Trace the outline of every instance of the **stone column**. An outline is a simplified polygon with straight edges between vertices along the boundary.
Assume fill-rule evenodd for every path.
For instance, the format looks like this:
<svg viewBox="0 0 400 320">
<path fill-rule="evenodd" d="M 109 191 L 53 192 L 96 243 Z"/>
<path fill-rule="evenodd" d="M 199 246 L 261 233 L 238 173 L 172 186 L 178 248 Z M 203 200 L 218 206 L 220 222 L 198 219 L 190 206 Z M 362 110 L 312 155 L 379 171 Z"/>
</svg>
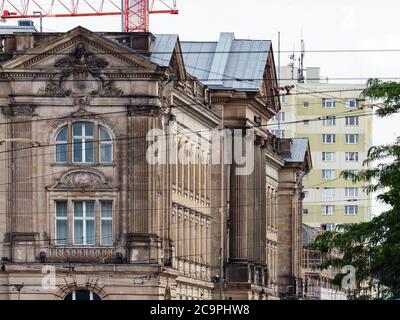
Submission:
<svg viewBox="0 0 400 320">
<path fill-rule="evenodd" d="M 34 230 L 36 215 L 33 203 L 32 158 L 32 151 L 30 143 L 14 142 L 5 142 L 6 146 L 6 154 L 8 173 L 6 192 L 7 198 L 7 230 L 6 239 L 9 244 L 11 259 L 15 262 L 34 262 L 36 258 L 35 246 L 38 239 L 38 235 Z M 34 107 L 27 105 L 11 105 L 13 106 L 3 107 L 2 111 L 10 123 L 7 126 L 7 131 L 5 139 L 32 139 L 32 120 L 34 113 Z"/>
<path fill-rule="evenodd" d="M 169 223 L 165 218 L 169 213 L 168 199 L 170 199 L 170 190 L 169 179 L 165 179 L 168 173 L 168 164 L 150 163 L 147 158 L 147 153 L 150 147 L 155 145 L 154 137 L 157 136 L 158 142 L 163 141 L 164 145 L 160 147 L 159 153 L 165 153 L 165 149 L 167 142 L 165 138 L 168 135 L 161 136 L 161 133 L 154 132 L 149 134 L 152 130 L 158 129 L 160 132 L 163 127 L 163 121 L 161 105 L 158 99 L 149 100 L 144 106 L 128 106 L 130 129 L 128 138 L 132 142 L 128 151 L 130 160 L 130 175 L 129 179 L 130 201 L 129 231 L 130 253 L 130 262 L 140 261 L 142 263 L 146 261 L 153 263 L 161 263 L 162 238 L 165 237 L 164 229 L 168 231 Z M 153 141 L 145 141 L 148 133 Z M 165 129 L 164 133 L 169 132 Z"/>
</svg>

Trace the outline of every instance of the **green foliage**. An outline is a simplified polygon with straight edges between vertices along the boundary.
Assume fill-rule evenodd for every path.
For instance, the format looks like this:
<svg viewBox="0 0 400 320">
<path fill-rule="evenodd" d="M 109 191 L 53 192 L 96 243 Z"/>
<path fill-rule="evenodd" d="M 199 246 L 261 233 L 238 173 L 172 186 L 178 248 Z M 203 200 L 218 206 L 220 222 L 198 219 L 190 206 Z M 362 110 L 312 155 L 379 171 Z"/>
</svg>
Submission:
<svg viewBox="0 0 400 320">
<path fill-rule="evenodd" d="M 379 299 L 400 297 L 400 136 L 393 144 L 372 147 L 369 151 L 363 165 L 367 168 L 355 174 L 349 171 L 342 172 L 340 176 L 358 182 L 365 182 L 364 188 L 367 193 L 378 192 L 378 199 L 389 205 L 390 209 L 368 222 L 356 224 L 338 226 L 335 231 L 323 233 L 310 245 L 310 249 L 319 250 L 322 254 L 325 260 L 318 268 L 323 269 L 331 267 L 339 270 L 349 264 L 356 269 L 357 288 L 348 294 L 352 299 Z M 383 106 L 376 111 L 377 115 L 384 117 L 398 112 L 400 108 L 400 84 L 395 82 L 384 82 L 374 79 L 368 81 L 367 87 L 364 91 L 364 96 L 383 101 Z M 344 275 L 340 273 L 336 277 L 334 283 L 339 284 Z"/>
</svg>

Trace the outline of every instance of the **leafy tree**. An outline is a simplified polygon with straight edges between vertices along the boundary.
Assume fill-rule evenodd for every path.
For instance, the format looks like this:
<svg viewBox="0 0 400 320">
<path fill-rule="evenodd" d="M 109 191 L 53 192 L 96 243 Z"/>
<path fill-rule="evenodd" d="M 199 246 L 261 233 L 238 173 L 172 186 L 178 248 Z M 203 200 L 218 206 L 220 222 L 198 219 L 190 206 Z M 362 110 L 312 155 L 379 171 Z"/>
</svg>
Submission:
<svg viewBox="0 0 400 320">
<path fill-rule="evenodd" d="M 319 236 L 310 247 L 321 252 L 325 261 L 319 266 L 320 270 L 330 267 L 340 271 L 344 266 L 351 265 L 356 269 L 356 288 L 348 292 L 350 299 L 385 299 L 400 298 L 400 136 L 394 143 L 387 145 L 375 146 L 370 149 L 364 162 L 365 169 L 355 174 L 349 171 L 343 171 L 340 176 L 351 179 L 355 182 L 364 182 L 364 190 L 368 193 L 377 192 L 379 200 L 388 205 L 390 209 L 369 221 L 357 224 L 339 225 L 335 231 L 325 233 Z M 384 82 L 371 78 L 362 94 L 382 103 L 375 113 L 381 117 L 387 117 L 398 112 L 400 108 L 400 83 L 394 82 Z M 334 280 L 335 284 L 340 285 L 344 274 L 339 272 Z"/>
</svg>

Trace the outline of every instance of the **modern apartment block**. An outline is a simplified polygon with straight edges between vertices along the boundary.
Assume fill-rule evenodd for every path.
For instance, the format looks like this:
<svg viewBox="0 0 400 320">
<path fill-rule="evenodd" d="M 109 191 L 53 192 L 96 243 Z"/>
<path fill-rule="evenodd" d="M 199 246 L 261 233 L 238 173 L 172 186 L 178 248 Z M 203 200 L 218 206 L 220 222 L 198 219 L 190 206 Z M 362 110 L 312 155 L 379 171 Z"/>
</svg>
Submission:
<svg viewBox="0 0 400 320">
<path fill-rule="evenodd" d="M 311 226 L 329 230 L 339 224 L 348 223 L 354 223 L 369 220 L 371 213 L 371 196 L 366 194 L 362 189 L 362 183 L 354 184 L 340 176 L 341 170 L 360 170 L 367 153 L 372 144 L 372 110 L 361 94 L 366 85 L 352 84 L 334 84 L 327 81 L 321 81 L 320 68 L 306 68 L 305 82 L 298 81 L 298 69 L 290 66 L 281 68 L 280 76 L 280 86 L 291 86 L 290 94 L 281 96 L 282 111 L 269 123 L 269 128 L 272 133 L 281 138 L 309 138 L 313 161 L 313 169 L 304 181 L 305 193 L 303 212 L 303 222 Z"/>
</svg>

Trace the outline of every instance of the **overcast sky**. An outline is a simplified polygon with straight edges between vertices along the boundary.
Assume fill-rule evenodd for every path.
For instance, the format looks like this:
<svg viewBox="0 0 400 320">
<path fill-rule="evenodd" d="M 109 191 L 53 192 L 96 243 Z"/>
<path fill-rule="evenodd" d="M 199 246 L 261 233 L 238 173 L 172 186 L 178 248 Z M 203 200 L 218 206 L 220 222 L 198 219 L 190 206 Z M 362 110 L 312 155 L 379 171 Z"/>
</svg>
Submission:
<svg viewBox="0 0 400 320">
<path fill-rule="evenodd" d="M 180 15 L 151 15 L 150 31 L 154 33 L 177 33 L 182 40 L 217 40 L 220 32 L 235 32 L 237 38 L 252 39 L 268 39 L 273 41 L 275 53 L 277 53 L 277 34 L 281 31 L 281 50 L 299 50 L 301 35 L 305 42 L 306 50 L 353 49 L 400 49 L 400 37 L 398 17 L 400 10 L 400 1 L 396 0 L 339 0 L 331 1 L 308 0 L 177 0 Z M 321 75 L 329 77 L 349 77 L 353 78 L 384 77 L 400 77 L 400 52 L 358 53 L 306 53 L 305 66 L 321 66 Z M 44 31 L 65 31 L 79 25 L 83 26 L 95 31 L 120 31 L 120 17 L 99 17 L 87 19 L 77 18 L 44 20 Z M 399 116 L 384 120 L 376 119 L 374 129 L 374 144 L 391 143 L 400 133 Z M 282 53 L 282 65 L 288 62 L 288 53 Z"/>
</svg>

